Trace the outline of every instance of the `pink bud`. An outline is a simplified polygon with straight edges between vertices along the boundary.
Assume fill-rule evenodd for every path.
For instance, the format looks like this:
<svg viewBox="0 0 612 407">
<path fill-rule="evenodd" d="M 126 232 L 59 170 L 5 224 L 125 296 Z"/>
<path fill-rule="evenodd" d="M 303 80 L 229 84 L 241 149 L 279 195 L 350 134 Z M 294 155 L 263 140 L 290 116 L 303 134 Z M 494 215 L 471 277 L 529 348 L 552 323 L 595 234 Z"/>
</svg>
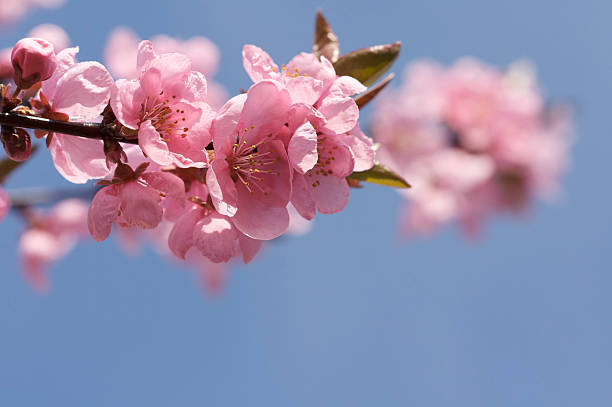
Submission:
<svg viewBox="0 0 612 407">
<path fill-rule="evenodd" d="M 49 42 L 43 39 L 37 38 L 24 38 L 17 42 L 12 51 L 11 58 L 14 71 L 14 79 L 16 84 L 22 89 L 28 89 L 38 82 L 46 80 L 50 78 L 56 69 L 57 63 L 53 45 Z"/>
<path fill-rule="evenodd" d="M 30 136 L 26 130 L 21 128 L 13 128 L 4 126 L 2 127 L 1 138 L 7 156 L 14 161 L 25 161 L 31 156 L 31 140 Z"/>
</svg>

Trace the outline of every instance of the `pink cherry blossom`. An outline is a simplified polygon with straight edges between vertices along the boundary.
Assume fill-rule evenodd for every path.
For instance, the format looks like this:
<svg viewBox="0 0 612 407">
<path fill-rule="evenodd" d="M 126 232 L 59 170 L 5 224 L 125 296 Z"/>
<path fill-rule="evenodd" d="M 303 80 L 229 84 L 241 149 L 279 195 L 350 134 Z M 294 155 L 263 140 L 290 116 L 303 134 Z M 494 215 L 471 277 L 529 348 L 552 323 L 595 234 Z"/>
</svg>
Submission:
<svg viewBox="0 0 612 407">
<path fill-rule="evenodd" d="M 241 253 L 245 263 L 249 263 L 261 246 L 261 241 L 253 239 L 243 234 L 233 225 L 232 218 L 218 213 L 208 202 L 208 191 L 205 185 L 193 182 L 187 194 L 187 198 L 193 202 L 186 207 L 184 213 L 176 222 L 168 238 L 168 244 L 173 253 L 183 260 L 190 248 L 195 247 L 205 258 L 214 263 L 226 262 Z"/>
<path fill-rule="evenodd" d="M 18 250 L 25 277 L 32 287 L 40 291 L 46 290 L 49 285 L 46 272 L 49 266 L 63 257 L 73 248 L 79 239 L 87 235 L 86 222 L 87 205 L 84 201 L 76 199 L 68 199 L 56 204 L 48 213 L 30 212 L 27 217 L 29 223 L 28 227 L 21 236 Z"/>
<path fill-rule="evenodd" d="M 331 63 L 324 57 L 318 58 L 314 54 L 302 53 L 296 56 L 285 66 L 278 67 L 266 52 L 253 45 L 246 45 L 243 49 L 243 66 L 255 84 L 265 79 L 276 81 L 286 88 L 294 103 L 288 123 L 288 154 L 290 162 L 294 169 L 292 203 L 300 214 L 307 219 L 312 219 L 316 214 L 317 209 L 322 213 L 335 213 L 340 211 L 346 206 L 350 192 L 345 177 L 356 171 L 363 171 L 371 168 L 374 163 L 373 141 L 365 136 L 358 126 L 359 110 L 352 96 L 365 91 L 365 87 L 355 79 L 347 76 L 338 77 Z"/>
<path fill-rule="evenodd" d="M 42 115 L 52 118 L 60 118 L 74 120 L 93 121 L 97 119 L 109 102 L 113 81 L 107 70 L 98 62 L 86 62 L 76 63 L 75 58 L 78 51 L 78 47 L 63 50 L 57 55 L 58 63 L 56 71 L 50 79 L 42 83 L 40 97 L 32 103 Z M 99 140 L 93 140 L 60 134 L 53 134 L 48 145 L 56 169 L 68 180 L 74 183 L 84 183 L 91 179 L 103 178 L 109 173 L 103 149 L 103 143 Z"/>
<path fill-rule="evenodd" d="M 268 240 L 280 236 L 288 227 L 289 217 L 286 208 L 291 196 L 291 186 L 292 172 L 282 138 L 285 131 L 290 104 L 290 95 L 277 82 L 265 80 L 253 85 L 246 94 L 234 97 L 220 110 L 212 125 L 215 157 L 207 174 L 207 184 L 214 206 L 220 214 L 231 217 L 235 227 L 244 234 L 255 239 Z"/>
<path fill-rule="evenodd" d="M 559 179 L 567 165 L 571 116 L 566 110 L 555 108 L 546 109 L 532 69 L 525 63 L 513 64 L 505 73 L 474 59 L 463 59 L 446 69 L 431 62 L 416 62 L 405 71 L 405 82 L 399 91 L 388 93 L 378 103 L 372 127 L 377 140 L 381 145 L 376 157 L 411 182 L 413 189 L 401 193 L 409 202 L 402 220 L 405 230 L 412 234 L 429 233 L 449 221 L 458 220 L 468 235 L 477 235 L 488 215 L 499 212 L 518 212 L 524 210 L 536 196 L 557 191 Z"/>
<path fill-rule="evenodd" d="M 6 216 L 9 211 L 11 206 L 11 202 L 10 197 L 6 191 L 0 187 L 0 221 Z"/>
<path fill-rule="evenodd" d="M 191 63 L 186 56 L 179 54 L 156 54 L 150 42 L 144 40 L 139 47 L 138 62 L 139 80 L 119 79 L 112 90 L 111 105 L 117 118 L 126 128 L 137 131 L 139 144 L 145 154 L 154 162 L 160 165 L 175 165 L 181 167 L 206 167 L 208 160 L 205 148 L 211 141 L 209 129 L 214 114 L 206 101 L 207 91 L 206 80 L 202 74 L 191 70 Z"/>
<path fill-rule="evenodd" d="M 125 170 L 126 166 L 124 165 L 115 172 L 115 178 L 112 184 L 103 188 L 97 192 L 92 201 L 88 213 L 88 225 L 89 231 L 95 241 L 103 241 L 109 236 L 113 222 L 122 227 L 136 227 L 144 229 L 151 229 L 157 227 L 162 220 L 164 211 L 163 202 L 170 198 L 180 202 L 185 200 L 184 182 L 176 176 L 166 172 L 153 171 L 144 173 L 146 166 L 141 166 L 134 172 L 128 169 L 128 174 L 121 179 L 117 178 L 118 171 Z"/>
</svg>

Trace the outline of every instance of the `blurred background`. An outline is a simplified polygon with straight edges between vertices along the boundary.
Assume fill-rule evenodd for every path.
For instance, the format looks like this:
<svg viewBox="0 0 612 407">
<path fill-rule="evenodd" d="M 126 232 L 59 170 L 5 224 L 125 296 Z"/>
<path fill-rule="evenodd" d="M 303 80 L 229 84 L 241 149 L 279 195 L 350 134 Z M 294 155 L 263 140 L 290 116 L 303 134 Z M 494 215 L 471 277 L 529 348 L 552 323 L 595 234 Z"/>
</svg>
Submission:
<svg viewBox="0 0 612 407">
<path fill-rule="evenodd" d="M 216 297 L 204 294 L 194 274 L 161 259 L 153 250 L 146 249 L 139 258 L 126 256 L 112 239 L 100 244 L 82 244 L 51 270 L 52 290 L 44 296 L 33 292 L 23 280 L 16 257 L 16 240 L 23 226 L 19 218 L 11 214 L 0 226 L 0 406 L 216 405 L 367 406 L 509 406 L 610 405 L 612 398 L 609 382 L 612 372 L 611 265 L 612 189 L 609 176 L 612 147 L 612 92 L 611 5 L 602 1 L 439 1 L 399 3 L 395 1 L 277 2 L 176 0 L 171 2 L 69 0 L 62 9 L 37 9 L 23 20 L 0 30 L 0 47 L 11 46 L 37 24 L 48 22 L 60 25 L 81 49 L 80 60 L 100 59 L 109 32 L 118 25 L 128 25 L 144 38 L 163 33 L 178 37 L 207 36 L 221 48 L 221 65 L 215 78 L 233 94 L 251 84 L 242 67 L 241 50 L 244 43 L 260 45 L 280 63 L 311 47 L 315 10 L 321 6 L 340 39 L 342 51 L 401 39 L 404 47 L 394 69 L 398 74 L 413 59 L 426 57 L 447 64 L 467 54 L 503 68 L 518 58 L 528 58 L 536 64 L 540 82 L 549 99 L 571 102 L 576 110 L 576 141 L 562 197 L 553 204 L 538 204 L 525 216 L 494 218 L 478 241 L 465 240 L 455 227 L 447 227 L 432 236 L 408 241 L 399 237 L 396 227 L 403 200 L 391 189 L 371 185 L 353 192 L 348 207 L 337 216 L 318 216 L 311 234 L 271 243 L 252 265 L 232 268 L 225 291 Z M 49 154 L 40 154 L 10 179 L 6 187 L 71 186 L 53 169 Z M 370 107 L 361 114 L 367 123 Z"/>
</svg>

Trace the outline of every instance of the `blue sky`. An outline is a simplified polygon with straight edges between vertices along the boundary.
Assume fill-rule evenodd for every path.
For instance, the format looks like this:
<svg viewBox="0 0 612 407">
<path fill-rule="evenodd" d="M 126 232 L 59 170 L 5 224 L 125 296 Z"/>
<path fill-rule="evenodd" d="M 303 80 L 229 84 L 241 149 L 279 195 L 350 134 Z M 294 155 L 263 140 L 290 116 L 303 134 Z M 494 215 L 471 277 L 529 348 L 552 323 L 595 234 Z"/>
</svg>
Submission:
<svg viewBox="0 0 612 407">
<path fill-rule="evenodd" d="M 192 275 L 161 260 L 152 250 L 137 259 L 124 256 L 112 241 L 83 245 L 52 269 L 53 290 L 46 296 L 35 295 L 23 282 L 15 258 L 16 238 L 22 225 L 15 216 L 2 222 L 0 289 L 0 405 L 23 406 L 193 405 L 390 406 L 510 406 L 609 405 L 612 401 L 609 378 L 612 373 L 611 264 L 612 190 L 609 179 L 612 144 L 612 49 L 611 5 L 595 1 L 528 1 L 396 2 L 391 0 L 338 2 L 208 2 L 186 0 L 169 3 L 70 0 L 63 9 L 37 12 L 0 36 L 0 45 L 9 46 L 39 22 L 61 24 L 81 49 L 81 59 L 99 59 L 108 32 L 116 25 L 129 25 L 144 37 L 162 33 L 184 37 L 204 34 L 221 46 L 222 58 L 218 80 L 234 93 L 250 84 L 241 66 L 240 50 L 247 41 L 265 48 L 279 63 L 310 47 L 315 10 L 322 7 L 347 51 L 366 45 L 403 40 L 404 48 L 394 71 L 416 58 L 429 57 L 447 64 L 466 54 L 503 67 L 517 58 L 529 58 L 537 65 L 541 84 L 551 100 L 572 101 L 578 112 L 572 170 L 564 179 L 564 196 L 555 204 L 537 204 L 528 215 L 494 219 L 479 242 L 465 241 L 452 226 L 428 238 L 406 241 L 397 238 L 396 223 L 402 203 L 394 191 L 374 186 L 353 193 L 348 208 L 339 215 L 318 217 L 312 234 L 270 245 L 252 266 L 234 269 L 225 294 L 216 300 L 203 296 Z M 41 155 L 9 182 L 8 187 L 67 184 L 53 171 L 48 156 Z"/>
</svg>

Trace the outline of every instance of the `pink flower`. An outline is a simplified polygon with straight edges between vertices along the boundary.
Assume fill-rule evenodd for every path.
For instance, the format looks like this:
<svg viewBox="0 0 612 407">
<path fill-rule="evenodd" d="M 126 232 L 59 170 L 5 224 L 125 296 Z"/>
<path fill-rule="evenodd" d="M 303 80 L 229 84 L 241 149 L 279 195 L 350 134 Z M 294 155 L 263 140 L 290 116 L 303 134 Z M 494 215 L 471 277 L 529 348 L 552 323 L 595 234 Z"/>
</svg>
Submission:
<svg viewBox="0 0 612 407">
<path fill-rule="evenodd" d="M 169 247 L 177 257 L 184 259 L 190 248 L 194 247 L 212 263 L 227 262 L 241 252 L 245 263 L 250 262 L 261 246 L 261 241 L 253 239 L 243 234 L 234 226 L 231 218 L 217 212 L 208 202 L 208 191 L 205 185 L 194 182 L 186 195 L 191 202 L 186 208 L 183 214 L 176 222 L 168 238 Z"/>
<path fill-rule="evenodd" d="M 41 92 L 38 100 L 32 100 L 33 106 L 42 114 L 47 117 L 63 120 L 69 120 L 92 121 L 97 119 L 109 102 L 113 81 L 107 70 L 99 62 L 87 62 L 75 63 L 75 57 L 78 52 L 78 47 L 66 49 L 60 52 L 57 57 L 58 62 L 56 71 L 50 79 L 42 83 Z M 102 140 L 93 140 L 60 134 L 53 134 L 48 146 L 56 169 L 68 180 L 74 183 L 84 183 L 91 179 L 97 179 L 105 177 L 109 172 L 104 154 Z"/>
<path fill-rule="evenodd" d="M 278 67 L 266 52 L 253 45 L 246 45 L 243 49 L 243 66 L 255 84 L 265 79 L 276 81 L 286 88 L 292 99 L 293 104 L 288 123 L 288 140 L 287 147 L 289 159 L 294 170 L 292 203 L 300 214 L 307 219 L 312 219 L 316 214 L 317 209 L 322 213 L 335 213 L 340 211 L 346 206 L 350 192 L 345 177 L 356 171 L 363 171 L 372 167 L 374 157 L 373 142 L 363 134 L 358 125 L 359 110 L 352 96 L 367 89 L 355 79 L 347 76 L 338 77 L 331 63 L 324 57 L 318 58 L 314 54 L 302 53 L 293 58 L 287 66 Z"/>
<path fill-rule="evenodd" d="M 292 172 L 284 145 L 281 138 L 286 130 L 290 101 L 290 95 L 275 81 L 261 81 L 250 88 L 248 93 L 234 97 L 220 110 L 212 125 L 215 157 L 207 173 L 207 184 L 213 204 L 220 214 L 231 217 L 235 227 L 244 234 L 255 239 L 268 240 L 280 236 L 288 227 L 289 217 L 286 208 L 291 196 L 291 184 Z"/>
<path fill-rule="evenodd" d="M 23 38 L 17 42 L 13 48 L 11 55 L 11 60 L 14 72 L 14 80 L 18 87 L 22 89 L 28 89 L 38 82 L 48 80 L 56 69 L 57 61 L 53 45 L 49 42 L 40 38 Z"/>
<path fill-rule="evenodd" d="M 6 191 L 0 187 L 0 221 L 5 217 L 10 210 L 11 206 L 11 201 L 10 197 Z"/>
<path fill-rule="evenodd" d="M 386 95 L 379 102 L 374 117 L 372 129 L 381 145 L 377 158 L 410 181 L 413 189 L 401 193 L 408 201 L 408 209 L 403 217 L 403 224 L 408 233 L 425 234 L 452 220 L 459 220 L 467 235 L 476 235 L 487 217 L 493 213 L 510 211 L 517 212 L 524 210 L 535 196 L 554 192 L 567 161 L 569 124 L 569 113 L 554 109 L 546 110 L 532 68 L 524 63 L 513 64 L 505 73 L 472 59 L 462 59 L 447 69 L 428 62 L 415 63 L 406 70 L 405 82 L 400 90 Z"/>
<path fill-rule="evenodd" d="M 127 165 L 120 165 L 115 173 L 115 177 L 111 183 L 97 192 L 91 203 L 88 213 L 88 224 L 89 232 L 96 241 L 103 241 L 109 236 L 113 222 L 122 227 L 138 227 L 144 229 L 151 229 L 157 227 L 162 220 L 164 211 L 163 202 L 170 197 L 182 203 L 185 199 L 184 182 L 176 176 L 165 172 L 145 172 L 147 165 L 142 165 L 133 172 Z"/>
<path fill-rule="evenodd" d="M 213 113 L 206 101 L 207 91 L 206 80 L 202 74 L 191 70 L 191 64 L 186 56 L 178 54 L 155 54 L 151 42 L 143 41 L 139 47 L 138 62 L 139 80 L 118 80 L 112 90 L 111 105 L 118 120 L 127 128 L 137 131 L 139 144 L 143 152 L 154 162 L 160 165 L 175 165 L 179 167 L 207 167 L 208 157 L 205 149 L 212 139 L 209 130 Z"/>
<path fill-rule="evenodd" d="M 40 291 L 48 289 L 48 283 L 46 272 L 51 263 L 55 262 L 62 258 L 74 247 L 78 240 L 86 235 L 86 225 L 85 221 L 87 208 L 87 203 L 77 199 L 69 199 L 56 204 L 48 214 L 32 213 L 28 216 L 29 226 L 20 238 L 18 252 L 26 278 L 32 287 Z"/>
</svg>

